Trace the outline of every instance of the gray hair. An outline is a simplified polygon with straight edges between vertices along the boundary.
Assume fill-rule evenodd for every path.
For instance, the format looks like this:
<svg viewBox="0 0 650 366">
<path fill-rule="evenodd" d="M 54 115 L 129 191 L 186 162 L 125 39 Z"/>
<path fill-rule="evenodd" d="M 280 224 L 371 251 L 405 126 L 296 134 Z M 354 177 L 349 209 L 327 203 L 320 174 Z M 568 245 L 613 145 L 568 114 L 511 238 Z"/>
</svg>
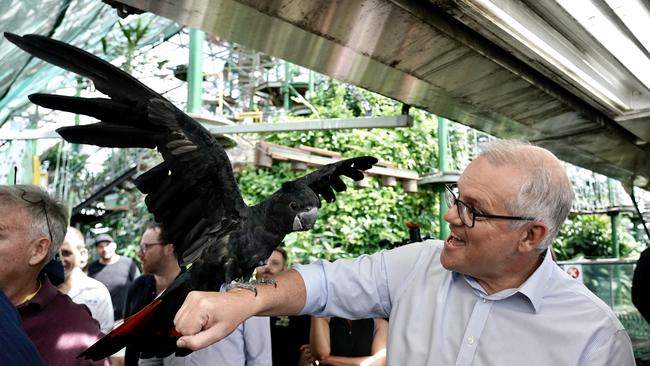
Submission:
<svg viewBox="0 0 650 366">
<path fill-rule="evenodd" d="M 31 220 L 31 234 L 33 238 L 40 236 L 44 236 L 51 240 L 51 243 L 47 257 L 43 264 L 48 263 L 58 253 L 65 236 L 68 225 L 67 209 L 40 187 L 32 185 L 0 185 L 0 203 L 5 204 L 9 204 L 24 207 Z"/>
<path fill-rule="evenodd" d="M 68 239 L 68 243 L 72 244 L 72 242 L 70 242 L 70 239 L 74 240 L 75 248 L 75 249 L 80 250 L 86 248 L 85 242 L 85 238 L 82 232 L 78 229 L 74 227 L 71 226 L 67 228 L 67 232 L 64 239 Z"/>
<path fill-rule="evenodd" d="M 525 173 L 524 181 L 515 198 L 505 203 L 505 207 L 514 215 L 534 217 L 548 226 L 548 233 L 538 246 L 538 251 L 543 251 L 550 246 L 559 232 L 562 223 L 566 220 L 571 208 L 574 195 L 571 183 L 559 160 L 547 150 L 522 141 L 510 140 L 495 140 L 483 146 L 479 157 L 484 157 L 496 165 L 511 165 L 521 168 Z M 513 227 L 520 227 L 526 222 L 513 222 Z"/>
</svg>

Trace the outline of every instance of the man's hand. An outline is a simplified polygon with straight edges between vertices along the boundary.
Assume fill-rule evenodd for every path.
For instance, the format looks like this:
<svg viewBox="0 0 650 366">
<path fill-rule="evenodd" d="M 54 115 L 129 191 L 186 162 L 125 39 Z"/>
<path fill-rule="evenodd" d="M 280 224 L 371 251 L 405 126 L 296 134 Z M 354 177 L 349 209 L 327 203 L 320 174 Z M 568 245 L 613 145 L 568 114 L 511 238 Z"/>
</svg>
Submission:
<svg viewBox="0 0 650 366">
<path fill-rule="evenodd" d="M 174 321 L 176 330 L 183 335 L 177 342 L 177 346 L 194 350 L 204 348 L 222 339 L 234 331 L 239 324 L 255 314 L 255 296 L 251 291 L 236 289 L 226 293 L 216 292 L 204 292 L 194 291 L 189 293 L 184 303 L 175 316 Z"/>
<path fill-rule="evenodd" d="M 300 356 L 298 364 L 298 366 L 310 366 L 315 364 L 316 360 L 311 353 L 310 345 L 309 344 L 305 344 L 301 346 L 300 347 Z"/>
</svg>

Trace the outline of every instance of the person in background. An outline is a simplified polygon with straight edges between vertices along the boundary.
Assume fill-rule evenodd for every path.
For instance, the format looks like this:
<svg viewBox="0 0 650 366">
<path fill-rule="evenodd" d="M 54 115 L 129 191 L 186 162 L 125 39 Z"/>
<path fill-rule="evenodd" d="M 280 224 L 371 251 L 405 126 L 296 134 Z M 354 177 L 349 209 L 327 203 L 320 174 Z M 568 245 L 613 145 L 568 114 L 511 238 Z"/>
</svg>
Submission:
<svg viewBox="0 0 650 366">
<path fill-rule="evenodd" d="M 140 351 L 128 346 L 125 353 L 125 362 L 127 366 L 135 365 L 196 366 L 203 365 L 240 366 L 271 366 L 271 349 L 268 319 L 259 317 L 250 319 L 239 325 L 234 332 L 220 342 L 184 357 L 178 357 L 171 355 L 163 359 L 155 358 L 140 358 Z M 173 245 L 168 238 L 162 224 L 152 223 L 146 229 L 141 238 L 139 257 L 141 261 L 144 274 L 135 280 L 129 288 L 125 305 L 125 317 L 131 316 L 152 301 L 165 290 L 182 271 Z"/>
<path fill-rule="evenodd" d="M 65 207 L 53 199 L 39 187 L 28 185 L 17 185 L 11 186 L 1 185 L 0 190 L 0 287 L 20 314 L 25 331 L 36 347 L 45 365 L 52 366 L 97 365 L 109 365 L 108 360 L 104 359 L 96 362 L 78 359 L 77 355 L 98 340 L 101 335 L 99 324 L 91 315 L 87 307 L 75 303 L 67 296 L 58 291 L 41 271 L 58 253 L 67 229 L 67 211 Z"/>
<path fill-rule="evenodd" d="M 386 348 L 388 332 L 388 322 L 382 318 L 371 319 L 349 320 L 336 317 L 330 318 L 323 318 L 311 317 L 310 341 L 311 351 L 314 357 L 321 365 L 344 366 L 350 365 L 381 366 L 386 365 Z"/>
<path fill-rule="evenodd" d="M 131 316 L 146 306 L 165 290 L 181 272 L 174 246 L 168 239 L 161 224 L 153 223 L 148 225 L 141 239 L 138 255 L 142 264 L 143 275 L 135 279 L 128 289 L 124 307 L 124 318 Z M 130 346 L 125 349 L 125 366 L 137 366 L 140 358 L 140 350 Z M 147 359 L 142 362 L 152 365 L 162 364 L 162 359 Z"/>
<path fill-rule="evenodd" d="M 114 322 L 121 321 L 124 310 L 124 303 L 128 287 L 140 274 L 138 267 L 132 259 L 124 256 L 121 256 L 116 253 L 117 245 L 113 238 L 107 234 L 101 234 L 95 238 L 94 245 L 99 258 L 88 266 L 88 276 L 92 277 L 105 285 L 111 296 L 114 312 Z"/>
<path fill-rule="evenodd" d="M 256 315 L 289 315 L 298 313 L 354 319 L 375 317 L 390 318 L 386 362 L 393 365 L 548 365 L 631 366 L 635 364 L 631 341 L 613 311 L 582 284 L 572 279 L 552 260 L 549 248 L 572 208 L 573 190 L 563 164 L 548 150 L 518 141 L 500 140 L 487 145 L 462 173 L 456 185 L 446 187 L 446 202 L 449 208 L 444 217 L 450 227 L 450 234 L 444 241 L 430 240 L 352 259 L 333 262 L 321 261 L 282 273 L 276 277 L 277 286 L 259 285 L 256 297 L 248 290 L 234 289 L 226 293 L 191 291 L 174 319 L 175 327 L 183 336 L 178 339 L 177 346 L 197 349 L 219 340 L 244 319 Z"/>
<path fill-rule="evenodd" d="M 58 285 L 58 290 L 67 295 L 76 303 L 86 305 L 89 309 L 93 317 L 99 322 L 101 330 L 105 335 L 113 329 L 114 319 L 113 307 L 109 291 L 102 283 L 86 275 L 82 270 L 83 263 L 87 263 L 88 254 L 88 250 L 85 245 L 85 240 L 83 234 L 77 229 L 69 226 L 60 250 L 64 271 L 64 282 Z"/>
<path fill-rule="evenodd" d="M 635 306 L 648 323 L 650 323 L 650 248 L 646 248 L 641 254 L 636 264 L 633 276 L 632 291 L 632 301 Z"/>
<path fill-rule="evenodd" d="M 312 355 L 309 344 L 310 338 L 310 317 L 306 315 L 301 316 L 276 316 L 270 317 L 271 334 L 273 365 L 278 366 L 286 365 L 289 366 L 307 366 L 312 364 L 315 360 Z M 272 253 L 264 265 L 256 268 L 255 272 L 257 278 L 271 278 L 287 270 L 288 257 L 284 247 L 278 246 Z"/>
</svg>

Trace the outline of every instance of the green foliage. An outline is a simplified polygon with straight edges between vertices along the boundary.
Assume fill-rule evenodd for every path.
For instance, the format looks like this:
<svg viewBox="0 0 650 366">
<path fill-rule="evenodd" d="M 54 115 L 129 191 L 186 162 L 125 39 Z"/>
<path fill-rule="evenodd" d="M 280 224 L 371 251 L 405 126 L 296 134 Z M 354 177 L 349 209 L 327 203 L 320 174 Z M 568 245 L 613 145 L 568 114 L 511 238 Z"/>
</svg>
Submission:
<svg viewBox="0 0 650 366">
<path fill-rule="evenodd" d="M 433 236 L 438 232 L 437 221 L 438 198 L 430 189 L 421 186 L 418 193 L 405 193 L 399 183 L 397 187 L 382 187 L 375 177 L 369 179 L 370 186 L 366 188 L 355 188 L 351 180 L 347 180 L 348 190 L 337 195 L 337 201 L 331 204 L 323 203 L 316 226 L 309 232 L 291 235 L 284 241 L 295 262 L 308 262 L 318 258 L 331 259 L 356 256 L 363 253 L 371 253 L 381 249 L 380 241 L 399 242 L 409 237 L 404 221 L 411 221 L 421 225 L 421 231 L 424 236 Z M 370 155 L 395 164 L 400 168 L 416 170 L 421 173 L 437 170 L 437 121 L 435 117 L 420 110 L 415 110 L 410 113 L 415 118 L 414 128 L 358 130 L 340 130 L 279 133 L 264 136 L 267 141 L 289 146 L 307 145 L 338 152 L 347 157 Z M 396 115 L 400 113 L 401 104 L 375 94 L 358 89 L 352 93 L 350 87 L 330 81 L 320 83 L 317 96 L 311 99 L 321 118 L 337 118 L 357 116 L 364 112 L 368 105 L 372 106 L 375 115 Z M 256 168 L 243 171 L 239 177 L 240 188 L 247 202 L 256 203 L 280 187 L 282 182 L 304 174 L 291 171 L 288 163 L 274 165 L 271 169 Z"/>
<path fill-rule="evenodd" d="M 558 260 L 566 260 L 582 256 L 589 258 L 610 258 L 615 256 L 612 252 L 611 227 L 611 221 L 610 217 L 604 214 L 595 214 L 591 215 L 571 215 L 569 219 L 561 228 L 560 232 L 553 245 L 554 250 Z M 619 238 L 619 247 L 621 257 L 627 257 L 639 246 L 626 229 L 620 223 L 617 230 Z"/>
</svg>

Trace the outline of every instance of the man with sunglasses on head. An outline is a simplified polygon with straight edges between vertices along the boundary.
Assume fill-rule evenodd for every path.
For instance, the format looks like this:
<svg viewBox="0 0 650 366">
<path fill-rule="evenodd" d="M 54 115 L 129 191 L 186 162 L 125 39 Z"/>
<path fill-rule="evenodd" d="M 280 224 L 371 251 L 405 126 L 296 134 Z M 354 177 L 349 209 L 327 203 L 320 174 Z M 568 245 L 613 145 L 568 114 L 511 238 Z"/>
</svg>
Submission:
<svg viewBox="0 0 650 366">
<path fill-rule="evenodd" d="M 39 187 L 26 185 L 16 185 L 12 186 L 0 185 L 0 287 L 17 309 L 22 319 L 22 325 L 36 347 L 45 365 L 51 366 L 84 365 L 108 365 L 108 360 L 92 361 L 77 359 L 76 356 L 100 338 L 101 334 L 98 322 L 92 318 L 90 312 L 86 306 L 74 303 L 68 296 L 61 293 L 52 284 L 48 276 L 41 271 L 57 254 L 66 234 L 67 224 L 67 209 L 52 198 Z"/>
<path fill-rule="evenodd" d="M 344 317 L 350 319 L 377 317 L 390 318 L 387 357 L 388 365 L 618 365 L 635 365 L 632 344 L 623 327 L 609 307 L 580 283 L 572 279 L 553 262 L 549 247 L 570 211 L 573 195 L 572 188 L 561 161 L 547 150 L 517 141 L 498 141 L 488 145 L 460 176 L 456 191 L 448 191 L 446 220 L 452 233 L 443 241 L 429 240 L 355 259 L 299 266 L 276 277 L 277 287 L 260 285 L 256 296 L 249 291 L 235 289 L 225 294 L 202 292 L 191 292 L 175 318 L 176 329 L 185 335 L 178 340 L 179 346 L 196 349 L 222 338 L 238 323 L 252 315 L 307 314 Z"/>
</svg>

